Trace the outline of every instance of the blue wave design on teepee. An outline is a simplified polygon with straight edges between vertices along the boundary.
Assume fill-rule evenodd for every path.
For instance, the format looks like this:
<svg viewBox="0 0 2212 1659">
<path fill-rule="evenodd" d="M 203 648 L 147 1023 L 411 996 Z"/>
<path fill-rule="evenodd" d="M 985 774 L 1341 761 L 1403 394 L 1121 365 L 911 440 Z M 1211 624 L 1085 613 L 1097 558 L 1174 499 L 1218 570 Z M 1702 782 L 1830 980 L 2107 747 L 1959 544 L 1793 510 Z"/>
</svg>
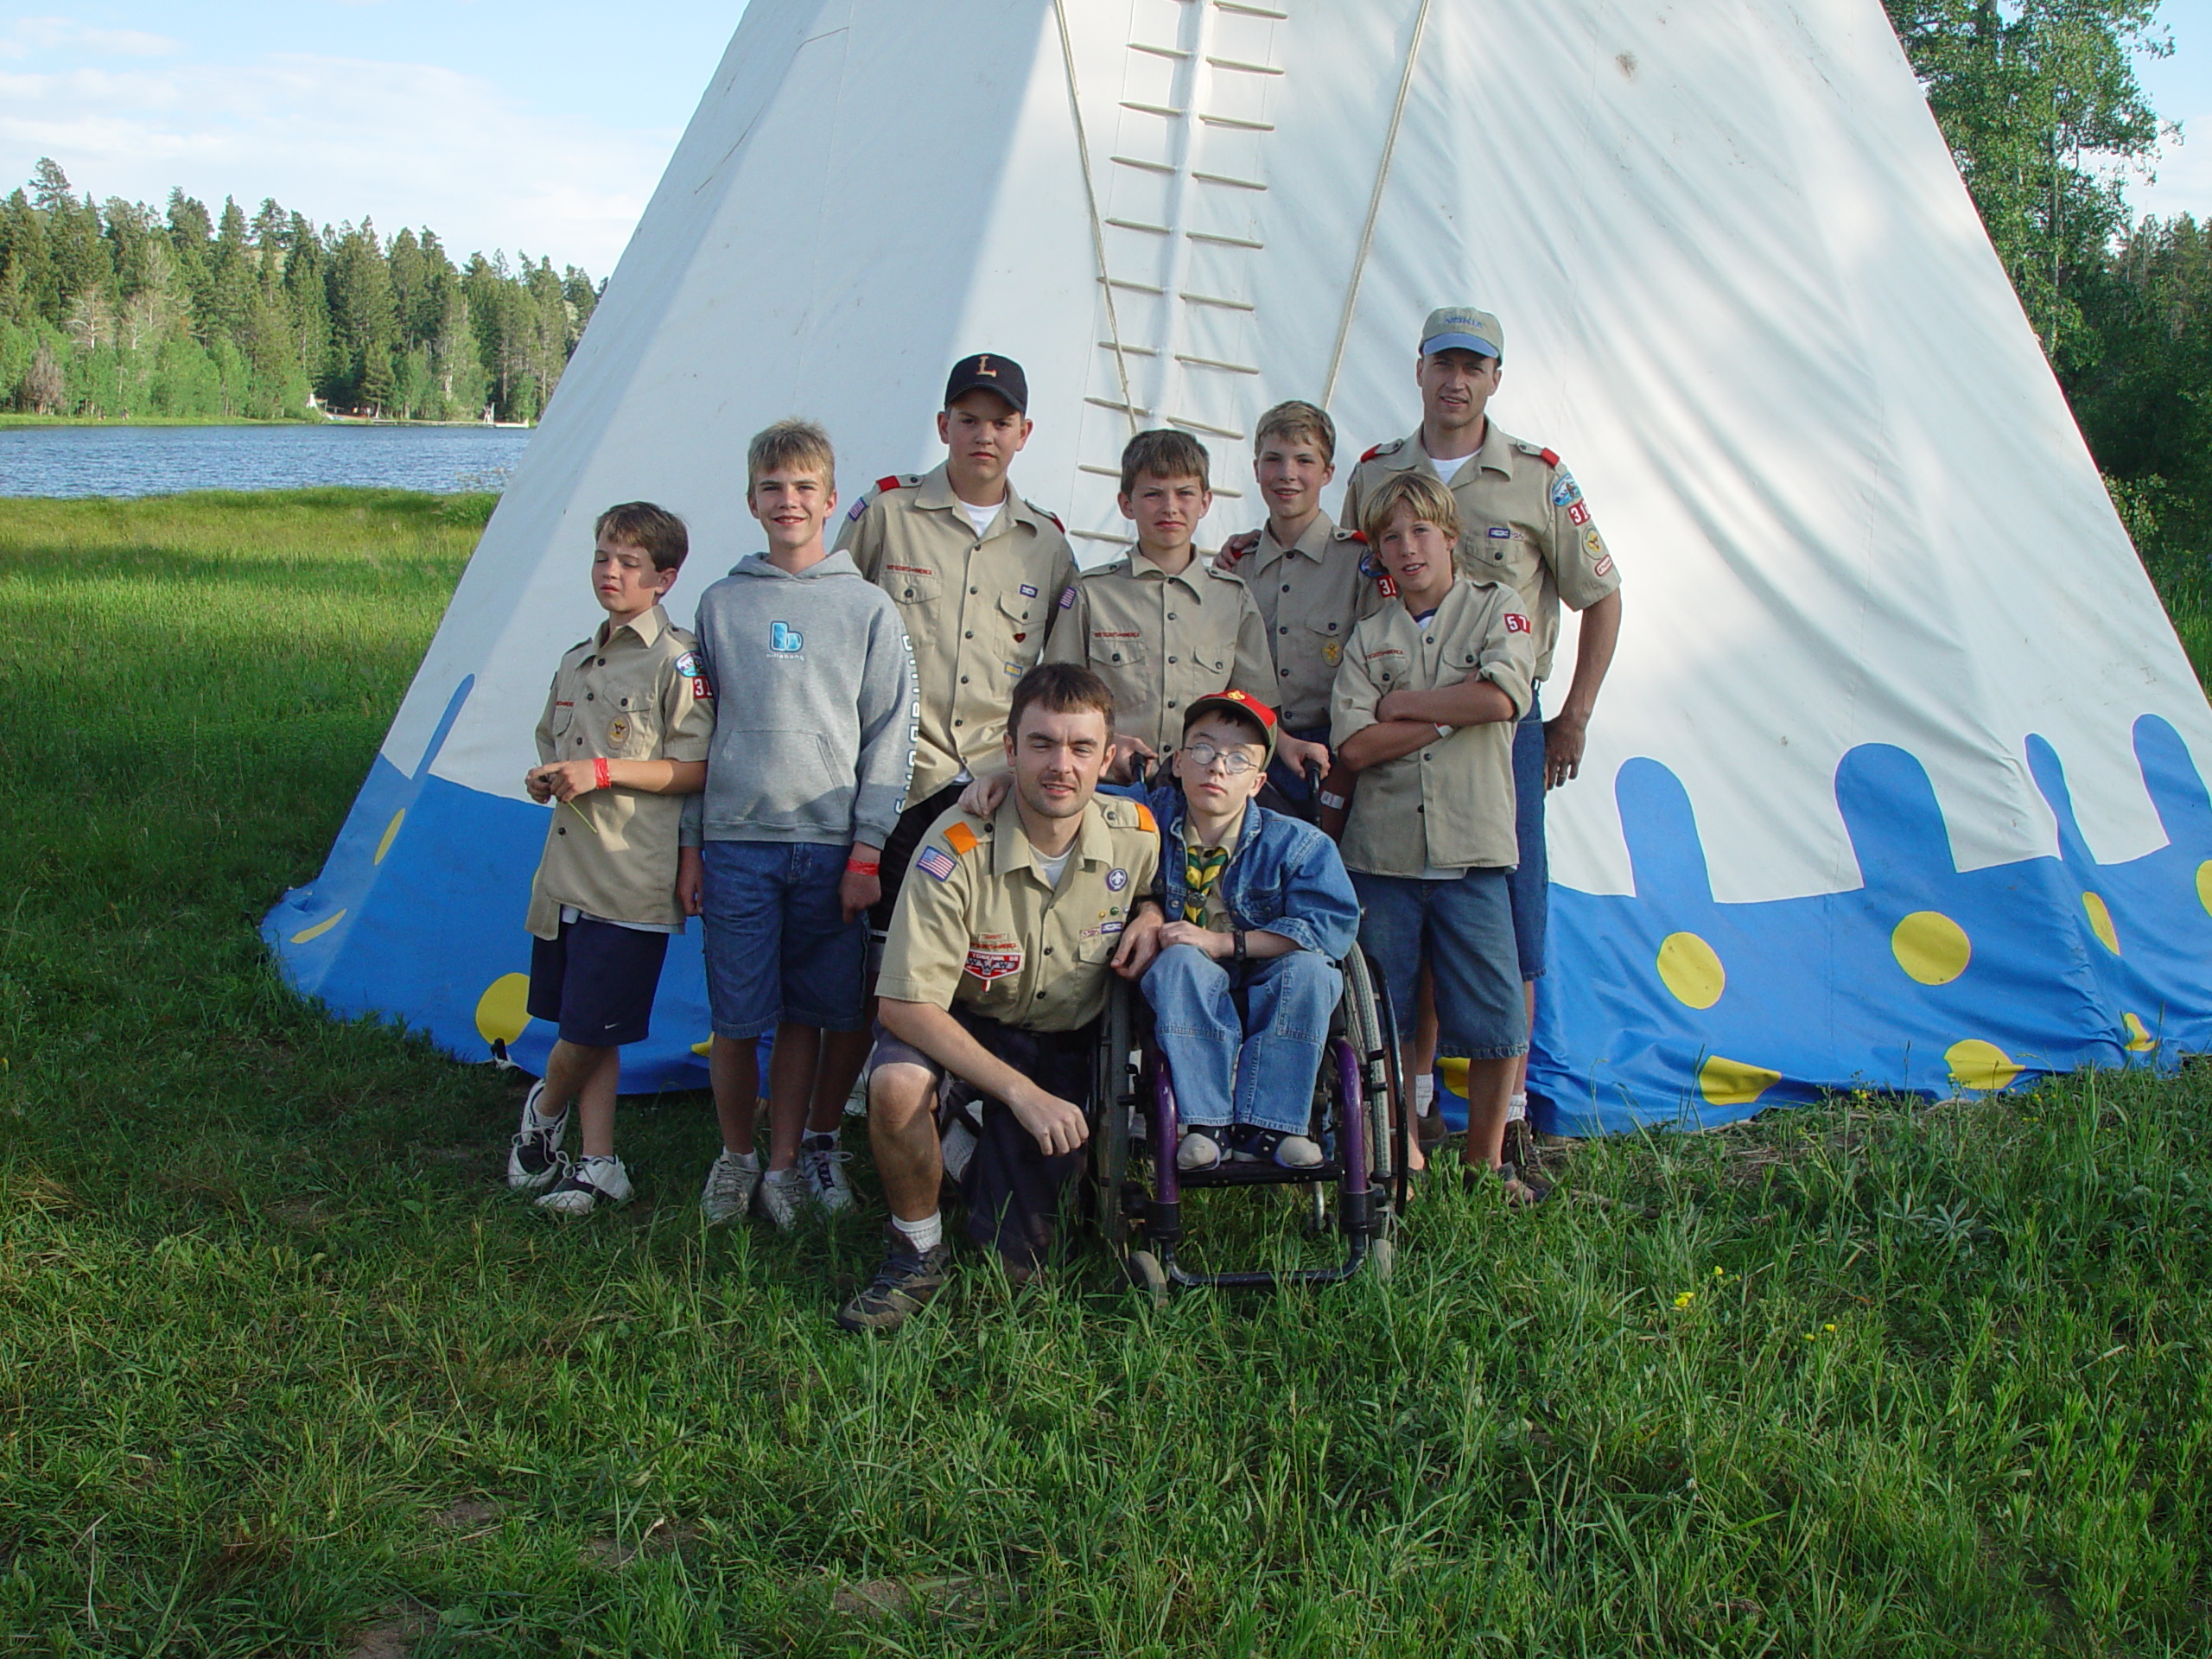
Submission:
<svg viewBox="0 0 2212 1659">
<path fill-rule="evenodd" d="M 1882 744 L 1853 749 L 1837 768 L 1835 796 L 1864 876 L 1856 891 L 1744 905 L 1715 902 L 1690 800 L 1679 779 L 1656 760 L 1632 760 L 1616 777 L 1616 794 L 1635 874 L 1633 897 L 1552 889 L 1552 962 L 1531 1067 L 1532 1115 L 1540 1129 L 1582 1135 L 1659 1123 L 1703 1128 L 1834 1090 L 1872 1088 L 1942 1096 L 2086 1065 L 2174 1065 L 2183 1052 L 2212 1047 L 2212 800 L 2177 732 L 2163 718 L 2145 715 L 2134 727 L 2135 755 L 2170 844 L 2133 861 L 2098 865 L 2080 834 L 2060 761 L 2047 741 L 2028 739 L 2027 767 L 2059 823 L 2059 855 L 1960 873 L 1928 773 L 1910 753 Z"/>
</svg>

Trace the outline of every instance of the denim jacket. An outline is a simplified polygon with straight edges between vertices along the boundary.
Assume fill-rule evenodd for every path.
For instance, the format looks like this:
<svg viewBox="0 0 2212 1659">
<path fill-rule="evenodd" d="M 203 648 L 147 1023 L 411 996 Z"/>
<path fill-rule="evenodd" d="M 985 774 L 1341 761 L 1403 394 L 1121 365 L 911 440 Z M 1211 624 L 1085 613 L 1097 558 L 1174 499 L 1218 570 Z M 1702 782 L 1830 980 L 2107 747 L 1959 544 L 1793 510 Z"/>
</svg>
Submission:
<svg viewBox="0 0 2212 1659">
<path fill-rule="evenodd" d="M 1351 953 L 1357 937 L 1361 910 L 1336 846 L 1320 830 L 1297 819 L 1261 808 L 1249 803 L 1236 849 L 1220 879 L 1222 899 L 1240 928 L 1278 933 L 1335 963 Z M 1151 790 L 1147 802 L 1160 826 L 1162 841 L 1160 874 L 1165 913 L 1171 920 L 1182 917 L 1186 887 L 1181 831 L 1187 806 L 1179 787 L 1171 783 Z"/>
</svg>

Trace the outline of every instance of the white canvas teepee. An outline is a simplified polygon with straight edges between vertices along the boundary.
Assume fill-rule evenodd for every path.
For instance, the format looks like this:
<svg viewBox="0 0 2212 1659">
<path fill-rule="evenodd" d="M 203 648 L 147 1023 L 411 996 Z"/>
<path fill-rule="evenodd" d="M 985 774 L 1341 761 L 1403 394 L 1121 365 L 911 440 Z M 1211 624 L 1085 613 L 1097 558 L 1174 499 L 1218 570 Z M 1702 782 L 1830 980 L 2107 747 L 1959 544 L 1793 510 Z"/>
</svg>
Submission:
<svg viewBox="0 0 2212 1659">
<path fill-rule="evenodd" d="M 524 896 L 545 821 L 518 786 L 556 657 L 598 620 L 584 578 L 592 516 L 615 499 L 656 499 L 689 518 L 696 548 L 673 610 L 756 543 L 741 499 L 747 435 L 787 412 L 822 418 L 838 441 L 845 486 L 935 461 L 930 416 L 950 361 L 987 349 L 1026 364 L 1038 429 L 1014 475 L 1096 561 L 1121 545 L 1112 486 L 1120 446 L 1137 426 L 1183 425 L 1216 453 L 1215 537 L 1259 521 L 1245 458 L 1257 411 L 1291 395 L 1327 403 L 1353 451 L 1415 424 L 1414 336 L 1431 306 L 1476 302 L 1505 320 L 1510 354 L 1495 418 L 1568 458 L 1625 572 L 1626 628 L 1580 781 L 1552 798 L 1553 967 L 1534 1073 L 1564 1128 L 1722 1119 L 1834 1085 L 1980 1089 L 2076 1064 L 2158 1063 L 2212 1041 L 2212 718 L 1984 236 L 1877 0 L 753 0 L 467 575 L 322 874 L 271 913 L 266 932 L 296 984 L 341 1010 L 397 1014 L 458 1053 L 539 1062 L 552 1034 L 521 1013 Z M 706 1025 L 696 938 L 672 951 L 650 1045 L 626 1061 L 628 1086 L 696 1083 Z"/>
</svg>

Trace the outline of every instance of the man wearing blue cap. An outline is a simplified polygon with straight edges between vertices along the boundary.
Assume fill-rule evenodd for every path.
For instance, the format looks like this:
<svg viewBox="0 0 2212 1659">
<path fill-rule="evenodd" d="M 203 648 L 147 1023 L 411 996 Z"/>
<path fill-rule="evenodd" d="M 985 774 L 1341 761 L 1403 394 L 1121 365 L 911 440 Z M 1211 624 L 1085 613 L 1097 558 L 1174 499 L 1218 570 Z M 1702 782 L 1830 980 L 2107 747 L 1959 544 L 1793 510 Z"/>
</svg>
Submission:
<svg viewBox="0 0 2212 1659">
<path fill-rule="evenodd" d="M 1535 681 L 1550 677 L 1561 601 L 1581 614 L 1575 663 L 1566 697 L 1548 721 L 1535 694 L 1515 734 L 1513 753 L 1520 860 L 1510 889 L 1520 964 L 1533 1027 L 1536 980 L 1544 974 L 1548 877 L 1544 831 L 1544 793 L 1578 775 L 1591 715 L 1613 654 L 1620 624 L 1619 574 L 1575 481 L 1555 452 L 1503 432 L 1485 413 L 1502 376 L 1503 330 L 1496 316 L 1471 307 L 1451 306 L 1431 313 L 1422 330 L 1416 377 L 1422 395 L 1423 422 L 1414 435 L 1376 446 L 1363 455 L 1348 481 L 1338 524 L 1359 524 L 1362 500 L 1393 473 L 1425 469 L 1448 485 L 1463 518 L 1455 563 L 1473 581 L 1502 582 L 1516 589 L 1535 627 Z M 1525 1095 L 1516 1093 L 1515 1116 L 1525 1112 Z"/>
</svg>

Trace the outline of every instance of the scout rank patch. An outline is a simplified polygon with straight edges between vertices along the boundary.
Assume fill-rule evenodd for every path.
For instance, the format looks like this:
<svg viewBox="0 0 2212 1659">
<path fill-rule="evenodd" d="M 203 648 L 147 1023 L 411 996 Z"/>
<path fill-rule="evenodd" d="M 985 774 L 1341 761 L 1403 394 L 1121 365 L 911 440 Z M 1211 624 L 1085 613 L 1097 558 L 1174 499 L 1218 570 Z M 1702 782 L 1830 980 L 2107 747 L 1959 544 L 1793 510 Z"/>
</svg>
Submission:
<svg viewBox="0 0 2212 1659">
<path fill-rule="evenodd" d="M 630 721 L 626 715 L 617 715 L 610 721 L 607 729 L 607 740 L 610 747 L 618 747 L 626 742 L 630 734 Z"/>
<path fill-rule="evenodd" d="M 703 664 L 696 651 L 686 651 L 680 655 L 675 664 L 675 673 L 690 681 L 690 693 L 696 699 L 713 700 L 713 691 L 705 676 Z"/>
</svg>

